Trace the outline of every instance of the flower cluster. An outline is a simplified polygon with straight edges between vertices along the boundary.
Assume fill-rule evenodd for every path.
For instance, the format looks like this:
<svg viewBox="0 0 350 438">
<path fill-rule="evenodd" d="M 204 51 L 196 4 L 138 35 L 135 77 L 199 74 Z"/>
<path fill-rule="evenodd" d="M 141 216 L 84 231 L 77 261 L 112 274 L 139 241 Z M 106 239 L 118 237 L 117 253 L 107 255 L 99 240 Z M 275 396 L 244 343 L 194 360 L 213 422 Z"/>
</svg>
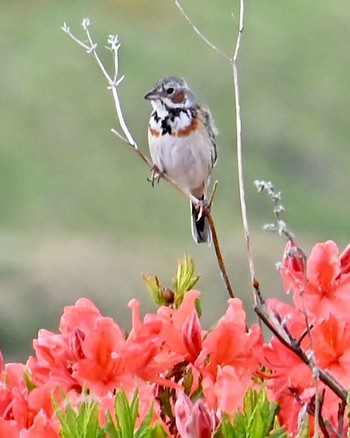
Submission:
<svg viewBox="0 0 350 438">
<path fill-rule="evenodd" d="M 0 362 L 0 436 L 27 438 L 57 438 L 62 436 L 62 413 L 68 405 L 77 411 L 88 398 L 98 405 L 97 420 L 102 429 L 110 420 L 116 424 L 120 423 L 115 407 L 116 394 L 121 390 L 130 401 L 134 396 L 131 412 L 135 411 L 135 391 L 137 391 L 136 429 L 147 423 L 160 426 L 167 436 L 203 438 L 210 437 L 225 423 L 228 428 L 236 422 L 246 422 L 249 427 L 262 431 L 262 427 L 245 415 L 247 390 L 251 400 L 262 408 L 258 418 L 269 418 L 271 428 L 266 430 L 265 436 L 274 429 L 274 436 L 287 436 L 276 431 L 281 425 L 295 437 L 300 421 L 300 414 L 315 396 L 316 390 L 324 391 L 322 415 L 335 431 L 339 426 L 339 398 L 321 382 L 315 385 L 315 373 L 294 353 L 273 336 L 269 343 L 264 343 L 259 325 L 248 327 L 241 300 L 234 298 L 229 300 L 226 312 L 213 329 L 207 331 L 202 328 L 198 310 L 199 292 L 193 289 L 187 290 L 185 284 L 193 286 L 194 278 L 187 264 L 176 284 L 177 290 L 183 289 L 180 295 L 161 288 L 158 280 L 148 281 L 157 291 L 157 300 L 163 302 L 155 313 L 140 317 L 140 303 L 134 299 L 130 301 L 132 328 L 127 336 L 112 318 L 103 316 L 90 300 L 81 297 L 73 306 L 66 306 L 59 325 L 59 333 L 41 330 L 33 344 L 35 355 L 29 358 L 26 364 Z M 340 256 L 335 242 L 328 241 L 314 247 L 308 259 L 301 257 L 297 245 L 288 242 L 281 268 L 281 272 L 286 292 L 293 292 L 294 307 L 276 300 L 270 300 L 268 305 L 293 337 L 300 340 L 301 347 L 309 353 L 317 368 L 329 371 L 344 387 L 350 387 L 350 301 L 346 299 L 350 284 L 350 245 Z M 274 417 L 278 407 L 263 399 L 254 401 L 253 388 L 257 389 L 266 384 L 270 398 L 280 405 L 278 420 Z M 344 420 L 341 427 L 348 428 Z M 119 397 L 121 406 L 126 403 Z M 255 410 L 249 407 L 250 414 Z"/>
<path fill-rule="evenodd" d="M 285 250 L 281 271 L 286 293 L 292 292 L 294 306 L 290 306 L 277 300 L 269 300 L 269 307 L 277 313 L 293 338 L 301 340 L 301 347 L 309 354 L 310 364 L 314 363 L 314 369 L 307 367 L 303 361 L 275 337 L 264 348 L 263 362 L 271 372 L 267 384 L 270 390 L 270 395 L 281 405 L 280 419 L 288 431 L 295 432 L 302 406 L 306 407 L 315 398 L 316 388 L 317 369 L 325 370 L 347 389 L 350 385 L 350 245 L 341 255 L 335 242 L 329 241 L 314 246 L 306 262 L 295 242 L 289 242 Z M 322 417 L 327 419 L 335 431 L 339 429 L 339 399 L 324 383 L 318 382 L 318 395 L 324 390 L 322 409 Z M 344 429 L 348 423 L 344 420 Z M 339 432 L 342 437 L 343 431 Z"/>
<path fill-rule="evenodd" d="M 218 423 L 217 411 L 232 413 L 241 408 L 244 394 L 251 383 L 251 378 L 258 369 L 259 361 L 254 351 L 262 343 L 260 329 L 256 326 L 247 331 L 241 301 L 234 299 L 230 300 L 227 312 L 210 334 L 202 330 L 195 304 L 200 292 L 192 290 L 187 293 L 178 309 L 162 305 L 156 314 L 147 314 L 142 321 L 139 311 L 139 303 L 133 299 L 129 305 L 132 311 L 132 329 L 127 337 L 113 319 L 103 316 L 90 300 L 83 298 L 78 300 L 75 305 L 65 307 L 59 328 L 59 335 L 42 329 L 34 343 L 35 356 L 29 358 L 26 364 L 6 364 L 2 371 L 0 393 L 0 436 L 44 437 L 59 437 L 60 424 L 51 403 L 53 393 L 59 398 L 63 390 L 69 401 L 78 406 L 85 388 L 99 401 L 101 409 L 112 409 L 115 390 L 122 389 L 131 396 L 137 388 L 140 400 L 138 422 L 142 421 L 148 410 L 152 399 L 156 397 L 160 388 L 170 389 L 180 395 L 169 400 L 177 417 L 174 425 L 166 416 L 160 401 L 154 402 L 154 419 L 161 421 L 170 436 L 176 428 L 180 431 L 190 427 L 195 428 L 199 420 L 201 432 L 198 436 L 211 436 Z M 193 405 L 189 398 L 200 386 L 203 387 L 203 401 Z M 185 381 L 189 375 L 192 381 L 187 389 L 188 395 L 181 395 L 184 391 Z M 186 412 L 185 419 L 179 412 Z"/>
</svg>

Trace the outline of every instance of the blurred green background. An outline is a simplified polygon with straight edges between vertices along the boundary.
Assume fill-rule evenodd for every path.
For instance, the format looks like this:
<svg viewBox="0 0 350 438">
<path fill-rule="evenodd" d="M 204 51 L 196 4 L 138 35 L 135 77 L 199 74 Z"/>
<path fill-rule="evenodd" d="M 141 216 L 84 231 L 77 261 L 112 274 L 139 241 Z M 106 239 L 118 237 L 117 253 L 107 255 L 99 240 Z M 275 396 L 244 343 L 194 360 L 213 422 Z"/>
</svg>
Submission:
<svg viewBox="0 0 350 438">
<path fill-rule="evenodd" d="M 177 260 L 187 251 L 195 259 L 197 270 L 202 276 L 198 287 L 203 293 L 203 320 L 207 328 L 226 308 L 227 295 L 211 248 L 196 245 L 191 238 L 188 203 L 163 182 L 154 188 L 146 181 L 148 170 L 131 150 L 109 132 L 117 125 L 112 99 L 94 60 L 59 29 L 65 21 L 76 35 L 84 37 L 80 22 L 86 16 L 92 21 L 91 31 L 98 42 L 101 56 L 111 69 L 110 53 L 103 48 L 108 35 L 119 33 L 121 44 L 121 73 L 125 75 L 120 91 L 126 119 L 138 143 L 147 151 L 146 132 L 150 108 L 143 96 L 158 79 L 169 74 L 184 76 L 200 98 L 210 106 L 219 130 L 219 160 L 212 177 L 220 182 L 213 212 L 229 272 L 238 296 L 244 299 L 252 322 L 250 289 L 238 198 L 234 130 L 234 109 L 231 70 L 227 63 L 200 40 L 170 0 L 25 0 L 2 0 L 0 8 L 1 49 L 0 96 L 1 157 L 0 162 L 0 345 L 6 360 L 24 360 L 31 351 L 31 343 L 40 328 L 57 329 L 63 306 L 72 304 L 81 296 L 90 297 L 106 315 L 113 316 L 125 328 L 130 327 L 130 313 L 126 305 L 133 296 L 143 301 L 142 312 L 154 310 L 141 277 L 141 273 L 155 273 L 169 286 L 176 271 Z M 282 258 L 283 238 L 262 232 L 262 225 L 273 220 L 270 200 L 255 191 L 254 179 L 270 179 L 283 193 L 287 221 L 307 253 L 315 242 L 333 238 L 342 249 L 348 242 L 350 211 L 348 177 L 350 162 L 349 139 L 350 75 L 350 10 L 348 0 L 333 2 L 322 0 L 248 0 L 246 6 L 246 21 L 239 61 L 247 201 L 257 273 L 265 296 L 283 296 L 281 282 L 273 264 Z M 183 1 L 182 5 L 203 33 L 229 55 L 233 52 L 238 22 L 238 2 L 226 0 Z"/>
</svg>

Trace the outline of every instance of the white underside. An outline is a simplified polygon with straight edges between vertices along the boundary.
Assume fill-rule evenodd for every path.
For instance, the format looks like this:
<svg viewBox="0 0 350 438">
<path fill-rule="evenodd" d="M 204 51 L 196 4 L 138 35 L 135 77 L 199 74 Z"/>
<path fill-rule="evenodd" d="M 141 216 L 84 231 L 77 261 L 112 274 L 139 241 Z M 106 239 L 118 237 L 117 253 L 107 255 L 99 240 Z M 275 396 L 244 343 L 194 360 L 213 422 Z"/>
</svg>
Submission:
<svg viewBox="0 0 350 438">
<path fill-rule="evenodd" d="M 204 185 L 206 186 L 211 167 L 210 146 L 209 144 L 201 133 L 196 132 L 187 137 L 175 137 L 168 134 L 158 137 L 149 136 L 150 151 L 153 162 L 161 172 L 165 172 L 181 186 L 190 190 L 194 190 Z"/>
</svg>

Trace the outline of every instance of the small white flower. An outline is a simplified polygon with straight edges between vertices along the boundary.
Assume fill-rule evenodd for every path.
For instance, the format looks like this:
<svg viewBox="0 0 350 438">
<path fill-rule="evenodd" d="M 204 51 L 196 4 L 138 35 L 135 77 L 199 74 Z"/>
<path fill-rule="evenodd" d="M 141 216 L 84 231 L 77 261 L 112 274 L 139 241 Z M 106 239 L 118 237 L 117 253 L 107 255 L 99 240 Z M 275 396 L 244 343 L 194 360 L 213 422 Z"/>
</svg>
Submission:
<svg viewBox="0 0 350 438">
<path fill-rule="evenodd" d="M 286 223 L 282 220 L 279 220 L 278 223 L 278 229 L 280 234 L 286 231 L 287 231 L 287 227 Z"/>
<path fill-rule="evenodd" d="M 262 191 L 264 189 L 264 185 L 266 183 L 262 180 L 255 180 L 254 183 L 258 191 Z"/>
<path fill-rule="evenodd" d="M 275 224 L 271 223 L 270 223 L 263 225 L 263 230 L 265 231 L 272 232 L 276 232 L 277 229 L 276 228 Z"/>
<path fill-rule="evenodd" d="M 64 22 L 62 27 L 61 28 L 65 33 L 69 33 L 70 31 L 70 27 Z"/>
<path fill-rule="evenodd" d="M 278 205 L 274 208 L 274 212 L 275 214 L 279 214 L 285 212 L 285 208 L 281 205 L 280 204 Z"/>
<path fill-rule="evenodd" d="M 118 35 L 109 35 L 107 40 L 107 44 L 109 45 L 111 50 L 114 51 L 118 50 L 120 46 L 119 39 Z"/>
<path fill-rule="evenodd" d="M 83 19 L 81 24 L 85 32 L 87 30 L 91 23 L 90 24 L 90 20 L 89 18 L 85 18 Z"/>
</svg>

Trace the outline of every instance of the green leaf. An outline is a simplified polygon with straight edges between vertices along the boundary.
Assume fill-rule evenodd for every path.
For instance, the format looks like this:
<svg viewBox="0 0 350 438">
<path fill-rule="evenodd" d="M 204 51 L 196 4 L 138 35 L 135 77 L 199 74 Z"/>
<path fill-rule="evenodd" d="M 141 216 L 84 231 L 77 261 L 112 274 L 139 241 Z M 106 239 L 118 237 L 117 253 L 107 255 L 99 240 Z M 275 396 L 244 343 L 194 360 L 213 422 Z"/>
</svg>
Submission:
<svg viewBox="0 0 350 438">
<path fill-rule="evenodd" d="M 87 395 L 83 393 L 83 398 L 86 397 L 86 400 L 81 402 L 78 407 L 73 407 L 68 401 L 67 397 L 62 392 L 62 399 L 64 404 L 64 408 L 61 408 L 55 395 L 53 398 L 53 406 L 57 416 L 60 421 L 61 425 L 60 435 L 64 438 L 105 438 L 105 433 L 99 424 L 99 402 L 89 399 Z"/>
<path fill-rule="evenodd" d="M 171 400 L 172 396 L 172 389 L 164 387 L 160 387 L 158 395 L 162 412 L 171 420 L 175 419 L 174 418 L 173 411 Z"/>
<path fill-rule="evenodd" d="M 166 431 L 163 426 L 159 423 L 155 423 L 157 424 L 151 430 L 151 438 L 168 438 L 168 435 Z"/>
<path fill-rule="evenodd" d="M 192 259 L 189 255 L 185 254 L 183 259 L 178 261 L 178 269 L 176 278 L 173 281 L 175 293 L 175 308 L 179 307 L 184 297 L 185 293 L 193 288 L 197 282 L 200 276 L 194 276 L 194 264 Z"/>
<path fill-rule="evenodd" d="M 185 373 L 183 381 L 183 385 L 185 392 L 187 395 L 190 394 L 193 382 L 193 373 L 192 368 L 189 368 L 187 372 Z"/>
<path fill-rule="evenodd" d="M 213 438 L 223 438 L 229 437 L 231 438 L 242 437 L 246 436 L 244 434 L 240 435 L 236 434 L 236 433 L 232 424 L 231 423 L 230 419 L 227 414 L 223 414 L 221 422 L 219 426 L 215 432 L 213 436 Z"/>
<path fill-rule="evenodd" d="M 27 371 L 25 371 L 23 376 L 28 390 L 30 393 L 34 388 L 35 390 L 36 386 L 32 381 L 29 375 L 29 372 Z"/>
<path fill-rule="evenodd" d="M 135 434 L 135 438 L 142 438 L 151 437 L 152 435 L 152 431 L 150 427 L 151 422 L 153 417 L 153 400 L 151 404 L 151 405 L 146 415 L 139 428 Z"/>
<path fill-rule="evenodd" d="M 243 412 L 236 413 L 232 423 L 228 416 L 224 415 L 219 427 L 214 436 L 216 438 L 226 437 L 239 438 L 243 437 L 248 438 L 287 438 L 287 434 L 285 433 L 284 429 L 280 427 L 277 417 L 278 409 L 278 405 L 268 400 L 266 388 L 261 388 L 260 390 L 256 390 L 249 388 L 244 398 L 243 407 Z"/>
<path fill-rule="evenodd" d="M 157 306 L 169 305 L 173 300 L 173 293 L 164 288 L 161 284 L 159 280 L 155 275 L 155 277 L 143 275 L 143 279 L 146 284 L 151 296 L 153 300 Z"/>
<path fill-rule="evenodd" d="M 115 413 L 118 423 L 121 438 L 133 438 L 134 430 L 135 423 L 138 411 L 138 395 L 136 391 L 130 404 L 126 395 L 124 391 L 118 391 L 115 397 Z"/>
</svg>

